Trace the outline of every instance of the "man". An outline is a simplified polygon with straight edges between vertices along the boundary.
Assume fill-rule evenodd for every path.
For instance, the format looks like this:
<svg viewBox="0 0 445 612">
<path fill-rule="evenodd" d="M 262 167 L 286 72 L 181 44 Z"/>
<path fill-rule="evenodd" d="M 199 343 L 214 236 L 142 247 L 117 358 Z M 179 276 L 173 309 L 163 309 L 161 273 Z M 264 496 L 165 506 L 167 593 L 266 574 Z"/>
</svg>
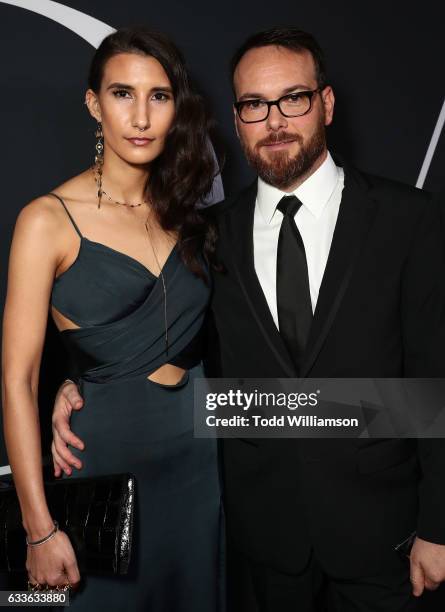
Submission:
<svg viewBox="0 0 445 612">
<path fill-rule="evenodd" d="M 240 194 L 213 208 L 219 231 L 218 256 L 224 269 L 214 274 L 214 292 L 211 311 L 219 345 L 215 343 L 209 373 L 227 377 L 443 377 L 445 365 L 441 352 L 444 304 L 443 285 L 444 256 L 438 208 L 427 194 L 393 182 L 362 174 L 327 152 L 325 129 L 333 120 L 334 92 L 326 83 L 322 52 L 311 35 L 292 28 L 264 31 L 249 38 L 233 57 L 233 72 L 235 124 L 245 155 L 260 177 Z M 434 590 L 445 577 L 445 447 L 441 440 L 252 440 L 230 439 L 223 442 L 226 515 L 229 541 L 248 564 L 260 612 L 312 611 L 323 587 L 329 586 L 329 610 L 399 612 L 416 609 L 423 588 Z M 55 412 L 55 459 L 63 466 L 71 462 L 64 442 L 72 440 L 64 417 L 79 396 L 66 384 Z M 409 563 L 404 564 L 392 547 L 417 530 Z"/>
</svg>

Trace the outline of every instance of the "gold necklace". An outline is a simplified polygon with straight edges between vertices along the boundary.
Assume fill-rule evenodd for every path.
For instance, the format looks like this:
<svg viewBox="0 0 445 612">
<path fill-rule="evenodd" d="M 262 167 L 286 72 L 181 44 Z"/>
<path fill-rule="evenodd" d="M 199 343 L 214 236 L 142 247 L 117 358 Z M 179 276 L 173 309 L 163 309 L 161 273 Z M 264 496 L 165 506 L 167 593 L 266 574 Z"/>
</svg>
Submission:
<svg viewBox="0 0 445 612">
<path fill-rule="evenodd" d="M 142 204 L 146 204 L 149 202 L 144 199 L 143 201 L 136 204 L 132 204 L 124 202 L 121 202 L 110 197 L 110 195 L 103 189 L 102 182 L 102 172 L 93 166 L 92 168 L 94 176 L 95 181 L 98 189 L 98 208 L 100 208 L 102 195 L 105 195 L 110 202 L 115 204 L 132 208 L 140 207 Z"/>
<path fill-rule="evenodd" d="M 161 279 L 163 289 L 164 303 L 164 315 L 165 337 L 165 351 L 167 356 L 168 354 L 169 345 L 168 338 L 168 330 L 167 307 L 167 292 L 165 280 L 163 270 L 160 265 L 156 252 L 154 248 L 153 241 L 151 235 L 151 227 L 149 231 L 149 222 L 148 217 L 144 224 L 147 235 L 159 272 L 159 276 Z"/>
<path fill-rule="evenodd" d="M 165 337 L 165 350 L 167 356 L 169 349 L 168 330 L 167 307 L 167 290 L 163 270 L 160 265 L 159 260 L 155 251 L 149 228 L 149 217 L 147 217 L 144 225 L 147 235 L 159 272 L 159 276 L 161 279 L 163 291 L 164 303 L 164 315 Z M 137 204 L 130 204 L 112 199 L 102 188 L 102 166 L 92 167 L 95 181 L 98 189 L 97 195 L 98 197 L 98 208 L 100 208 L 102 195 L 106 195 L 109 201 L 117 205 L 122 205 L 131 208 L 140 207 L 143 203 L 148 204 L 147 200 Z"/>
</svg>

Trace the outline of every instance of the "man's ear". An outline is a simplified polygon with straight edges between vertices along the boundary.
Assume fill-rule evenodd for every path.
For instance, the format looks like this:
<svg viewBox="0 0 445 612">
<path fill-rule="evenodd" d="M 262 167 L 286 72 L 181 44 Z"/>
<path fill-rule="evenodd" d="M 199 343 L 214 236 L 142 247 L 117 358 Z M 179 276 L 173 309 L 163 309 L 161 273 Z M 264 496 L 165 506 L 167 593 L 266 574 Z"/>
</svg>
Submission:
<svg viewBox="0 0 445 612">
<path fill-rule="evenodd" d="M 101 116 L 101 112 L 99 102 L 97 96 L 93 90 L 87 89 L 85 96 L 85 103 L 91 115 L 96 121 L 101 122 L 102 120 Z"/>
<path fill-rule="evenodd" d="M 238 129 L 238 115 L 235 106 L 233 106 L 233 110 L 234 120 L 235 130 L 238 138 L 240 138 L 239 132 Z"/>
<path fill-rule="evenodd" d="M 331 86 L 327 86 L 321 91 L 321 95 L 324 108 L 325 116 L 325 126 L 332 124 L 334 114 L 335 98 L 333 90 Z"/>
</svg>

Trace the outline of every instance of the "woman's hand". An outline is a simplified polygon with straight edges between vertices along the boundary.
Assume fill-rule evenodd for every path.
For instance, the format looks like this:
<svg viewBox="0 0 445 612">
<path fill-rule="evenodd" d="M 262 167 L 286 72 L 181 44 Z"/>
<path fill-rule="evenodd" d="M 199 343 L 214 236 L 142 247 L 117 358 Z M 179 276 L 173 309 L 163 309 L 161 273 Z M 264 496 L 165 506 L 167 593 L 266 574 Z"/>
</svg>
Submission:
<svg viewBox="0 0 445 612">
<path fill-rule="evenodd" d="M 46 542 L 38 546 L 28 546 L 26 566 L 29 581 L 32 585 L 37 583 L 50 586 L 50 587 L 63 586 L 69 583 L 71 587 L 76 588 L 80 580 L 80 575 L 74 551 L 68 536 L 62 531 L 58 530 L 54 536 Z"/>
</svg>

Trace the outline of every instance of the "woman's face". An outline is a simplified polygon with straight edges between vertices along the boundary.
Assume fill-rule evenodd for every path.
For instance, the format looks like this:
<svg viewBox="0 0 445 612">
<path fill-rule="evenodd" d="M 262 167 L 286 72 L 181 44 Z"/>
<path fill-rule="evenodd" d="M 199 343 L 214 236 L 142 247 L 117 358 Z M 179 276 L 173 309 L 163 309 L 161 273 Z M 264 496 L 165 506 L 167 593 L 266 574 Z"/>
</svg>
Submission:
<svg viewBox="0 0 445 612">
<path fill-rule="evenodd" d="M 160 155 L 164 147 L 166 139 L 175 117 L 175 104 L 170 80 L 160 63 L 154 57 L 128 53 L 121 53 L 110 58 L 105 65 L 100 89 L 97 94 L 88 89 L 86 96 L 87 105 L 94 118 L 102 123 L 106 155 L 112 153 L 131 164 L 147 164 Z"/>
</svg>

